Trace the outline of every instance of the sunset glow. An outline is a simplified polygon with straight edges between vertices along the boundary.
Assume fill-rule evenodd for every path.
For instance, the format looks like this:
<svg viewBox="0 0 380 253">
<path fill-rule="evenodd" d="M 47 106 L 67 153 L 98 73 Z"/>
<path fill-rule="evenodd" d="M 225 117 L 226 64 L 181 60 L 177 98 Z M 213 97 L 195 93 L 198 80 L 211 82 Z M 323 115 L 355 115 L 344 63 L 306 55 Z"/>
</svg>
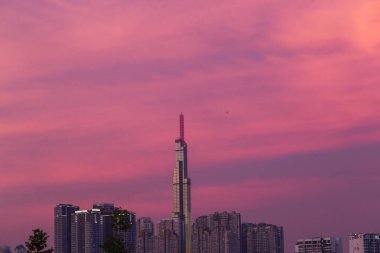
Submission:
<svg viewBox="0 0 380 253">
<path fill-rule="evenodd" d="M 137 216 L 150 216 L 156 221 L 170 216 L 172 205 L 171 178 L 174 165 L 174 141 L 178 136 L 178 116 L 182 111 L 186 117 L 186 140 L 188 144 L 189 171 L 192 182 L 192 216 L 196 216 L 224 210 L 241 212 L 243 221 L 272 223 L 284 226 L 286 251 L 290 253 L 297 239 L 324 234 L 346 238 L 349 232 L 379 231 L 380 193 L 378 187 L 380 180 L 380 2 L 376 0 L 361 1 L 353 0 L 316 1 L 310 0 L 275 1 L 269 0 L 118 1 L 81 1 L 42 0 L 38 1 L 2 1 L 0 11 L 0 209 L 1 223 L 0 244 L 13 245 L 24 243 L 31 230 L 40 226 L 53 236 L 53 207 L 60 203 L 72 203 L 84 209 L 91 207 L 93 202 L 111 202 L 136 212 Z"/>
</svg>

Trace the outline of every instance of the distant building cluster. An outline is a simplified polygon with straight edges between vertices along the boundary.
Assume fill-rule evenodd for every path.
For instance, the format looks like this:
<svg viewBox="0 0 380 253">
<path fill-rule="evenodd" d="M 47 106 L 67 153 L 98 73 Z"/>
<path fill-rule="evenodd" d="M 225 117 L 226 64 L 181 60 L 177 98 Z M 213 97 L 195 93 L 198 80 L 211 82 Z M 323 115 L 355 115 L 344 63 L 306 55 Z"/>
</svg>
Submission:
<svg viewBox="0 0 380 253">
<path fill-rule="evenodd" d="M 265 223 L 242 223 L 240 213 L 224 211 L 197 217 L 192 223 L 191 210 L 191 181 L 188 175 L 187 156 L 187 145 L 184 134 L 184 115 L 180 114 L 180 137 L 175 140 L 175 151 L 176 161 L 173 173 L 173 209 L 171 218 L 161 220 L 155 225 L 150 217 L 136 218 L 135 214 L 131 212 L 130 219 L 132 226 L 126 231 L 117 231 L 129 253 L 284 253 L 284 232 L 283 227 Z M 112 225 L 113 212 L 115 208 L 113 203 L 94 203 L 92 209 L 82 210 L 77 206 L 70 204 L 59 204 L 54 208 L 55 230 L 54 239 L 55 253 L 105 253 L 101 246 L 116 232 Z M 337 237 L 314 237 L 296 241 L 294 253 L 343 253 L 342 240 Z M 349 239 L 349 253 L 380 253 L 380 234 L 350 234 Z"/>
<path fill-rule="evenodd" d="M 341 238 L 337 237 L 313 237 L 313 238 L 298 240 L 295 246 L 295 253 L 343 253 L 343 247 Z M 380 233 L 353 233 L 349 235 L 348 253 L 380 253 Z"/>
<path fill-rule="evenodd" d="M 188 175 L 187 150 L 187 145 L 185 141 L 184 118 L 182 113 L 179 118 L 180 126 L 179 136 L 175 141 L 175 155 L 176 159 L 172 182 L 173 190 L 173 206 L 172 217 L 158 222 L 156 228 L 151 218 L 147 217 L 136 218 L 135 214 L 131 214 L 132 227 L 125 232 L 122 237 L 123 242 L 130 253 L 254 253 L 284 253 L 283 228 L 278 226 L 263 223 L 257 224 L 242 224 L 240 214 L 236 212 L 217 212 L 196 218 L 192 224 L 191 209 L 191 181 Z M 55 236 L 55 253 L 105 253 L 101 246 L 112 236 L 115 231 L 112 227 L 112 215 L 115 208 L 112 203 L 95 203 L 91 210 L 82 210 L 77 206 L 70 204 L 60 204 L 55 207 Z"/>
<path fill-rule="evenodd" d="M 112 223 L 112 215 L 115 208 L 113 204 L 107 203 L 95 203 L 92 209 L 88 210 L 79 210 L 79 207 L 69 204 L 60 204 L 55 207 L 54 212 L 55 221 L 54 236 L 54 240 L 55 252 L 88 253 L 104 253 L 101 247 L 113 234 Z M 131 253 L 135 253 L 136 237 L 136 218 L 134 213 L 131 213 L 130 220 L 131 218 L 132 227 L 125 232 L 121 233 L 126 248 L 130 249 Z"/>
<path fill-rule="evenodd" d="M 0 253 L 27 253 L 27 251 L 24 245 L 19 245 L 15 247 L 13 251 L 11 249 L 9 246 L 4 246 L 0 245 Z"/>
<path fill-rule="evenodd" d="M 191 253 L 284 253 L 284 237 L 282 227 L 263 223 L 256 224 L 248 223 L 241 223 L 241 215 L 236 212 L 214 212 L 216 213 L 198 217 L 192 225 Z M 109 203 L 95 203 L 91 210 L 80 210 L 78 206 L 67 204 L 60 204 L 55 207 L 55 232 L 54 239 L 56 253 L 105 253 L 101 247 L 112 235 L 111 218 L 114 205 Z M 180 253 L 180 241 L 178 221 L 174 219 L 165 219 L 158 222 L 156 228 L 151 218 L 147 217 L 137 218 L 133 213 L 131 217 L 132 227 L 125 232 L 123 239 L 130 253 Z"/>
</svg>

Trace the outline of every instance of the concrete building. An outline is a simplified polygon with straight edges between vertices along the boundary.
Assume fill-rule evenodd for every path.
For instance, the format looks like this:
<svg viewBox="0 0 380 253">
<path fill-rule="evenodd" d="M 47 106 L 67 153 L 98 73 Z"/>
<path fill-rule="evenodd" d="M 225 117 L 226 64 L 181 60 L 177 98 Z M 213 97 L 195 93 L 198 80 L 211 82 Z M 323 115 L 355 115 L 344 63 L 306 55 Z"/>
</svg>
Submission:
<svg viewBox="0 0 380 253">
<path fill-rule="evenodd" d="M 254 224 L 250 223 L 242 223 L 242 253 L 284 253 L 284 242 L 283 227 L 274 225 L 263 223 Z"/>
<path fill-rule="evenodd" d="M 172 219 L 165 219 L 158 222 L 157 235 L 155 238 L 154 247 L 154 253 L 178 253 L 180 249 L 180 238 L 178 232 L 179 227 L 177 221 Z"/>
<path fill-rule="evenodd" d="M 380 234 L 376 233 L 360 233 L 358 234 L 354 233 L 349 235 L 349 253 L 380 253 Z"/>
<path fill-rule="evenodd" d="M 337 237 L 312 237 L 314 238 L 304 239 L 298 240 L 295 246 L 295 253 L 342 253 L 343 251 L 343 247 L 341 238 Z"/>
<path fill-rule="evenodd" d="M 192 253 L 241 253 L 241 218 L 239 213 L 233 212 L 223 212 L 221 213 L 217 212 L 206 216 L 201 216 L 196 219 L 193 225 L 192 232 Z"/>
<path fill-rule="evenodd" d="M 108 240 L 115 232 L 112 228 L 112 217 L 115 207 L 113 203 L 94 203 L 92 208 L 100 210 L 100 224 L 101 228 L 100 235 L 100 240 L 102 244 Z M 127 231 L 118 231 L 118 233 L 121 237 L 125 243 L 125 247 L 127 248 L 130 253 L 136 253 L 136 216 L 134 212 L 130 212 L 130 221 L 132 225 Z"/>
<path fill-rule="evenodd" d="M 95 203 L 92 210 L 76 210 L 71 216 L 71 253 L 104 253 L 102 246 L 109 239 L 117 233 L 125 243 L 125 246 L 130 253 L 136 253 L 136 221 L 135 214 L 131 213 L 130 217 L 132 225 L 128 231 L 115 231 L 112 227 L 112 218 L 115 208 L 113 203 Z"/>
<path fill-rule="evenodd" d="M 187 144 L 184 137 L 184 115 L 180 113 L 180 137 L 175 140 L 175 145 L 176 163 L 173 174 L 173 208 L 172 217 L 178 224 L 178 235 L 180 240 L 179 245 L 179 253 L 191 253 L 191 232 L 192 228 L 191 219 L 191 182 L 188 176 L 187 149 Z"/>
<path fill-rule="evenodd" d="M 71 215 L 80 209 L 78 206 L 74 206 L 70 204 L 58 204 L 54 209 L 54 252 L 59 253 L 71 253 Z"/>
<path fill-rule="evenodd" d="M 112 216 L 114 208 L 114 204 L 112 203 L 94 203 L 93 205 L 93 209 L 101 210 L 100 211 L 100 241 L 102 245 L 108 240 L 112 237 L 113 233 L 112 224 Z M 102 253 L 105 251 L 101 250 Z"/>
<path fill-rule="evenodd" d="M 195 221 L 192 228 L 192 244 L 191 248 L 193 253 L 209 253 L 211 250 L 211 231 L 209 219 L 209 216 L 199 216 Z"/>
<path fill-rule="evenodd" d="M 90 210 L 85 210 L 75 211 L 71 218 L 71 253 L 101 253 L 102 251 L 101 247 L 102 243 L 101 238 L 101 223 L 100 221 L 101 213 L 99 209 L 94 209 Z"/>
<path fill-rule="evenodd" d="M 120 231 L 120 234 L 122 238 L 126 244 L 126 248 L 128 249 L 128 253 L 136 253 L 136 240 L 137 232 L 136 219 L 136 215 L 134 212 L 130 212 L 130 221 L 132 225 L 127 231 Z"/>
<path fill-rule="evenodd" d="M 154 243 L 154 224 L 151 219 L 152 218 L 146 217 L 142 217 L 137 220 L 137 228 L 136 249 L 136 253 L 153 253 Z"/>
</svg>

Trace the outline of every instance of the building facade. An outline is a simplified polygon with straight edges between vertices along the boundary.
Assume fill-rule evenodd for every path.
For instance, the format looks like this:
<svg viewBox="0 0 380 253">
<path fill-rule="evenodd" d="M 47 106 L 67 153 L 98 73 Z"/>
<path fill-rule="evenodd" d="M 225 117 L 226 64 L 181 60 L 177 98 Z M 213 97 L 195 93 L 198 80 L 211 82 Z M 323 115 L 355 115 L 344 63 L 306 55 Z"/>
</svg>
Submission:
<svg viewBox="0 0 380 253">
<path fill-rule="evenodd" d="M 192 228 L 192 253 L 241 253 L 241 218 L 239 213 L 233 212 L 223 212 L 221 213 L 217 212 L 206 216 L 200 216 L 195 221 Z"/>
<path fill-rule="evenodd" d="M 342 253 L 343 251 L 343 247 L 341 238 L 337 237 L 313 237 L 313 238 L 298 240 L 295 246 L 295 253 Z"/>
<path fill-rule="evenodd" d="M 100 220 L 101 216 L 101 213 L 99 209 L 94 209 L 90 210 L 83 210 L 77 211 L 72 215 L 71 222 L 71 253 L 102 253 L 101 247 L 103 243 L 101 240 L 101 224 Z"/>
<path fill-rule="evenodd" d="M 349 234 L 349 253 L 380 253 L 380 234 L 378 233 L 363 233 L 355 234 L 357 233 L 353 234 Z"/>
<path fill-rule="evenodd" d="M 131 213 L 130 217 L 132 225 L 127 231 L 115 231 L 112 227 L 112 216 L 115 208 L 113 204 L 109 203 L 95 203 L 92 210 L 79 210 L 74 212 L 71 216 L 71 253 L 104 253 L 102 246 L 109 238 L 117 233 L 124 242 L 126 247 L 130 253 L 136 253 L 136 222 L 135 214 Z"/>
<path fill-rule="evenodd" d="M 178 235 L 180 239 L 179 246 L 179 253 L 191 253 L 191 232 L 192 228 L 191 219 L 191 181 L 188 175 L 187 148 L 187 144 L 184 137 L 184 115 L 180 113 L 180 137 L 175 140 L 175 147 L 176 163 L 173 174 L 173 208 L 172 217 L 178 225 Z"/>
<path fill-rule="evenodd" d="M 153 253 L 154 241 L 154 224 L 151 219 L 152 218 L 146 217 L 142 217 L 137 220 L 137 228 L 136 249 L 136 253 Z"/>
<path fill-rule="evenodd" d="M 191 248 L 193 253 L 210 253 L 211 251 L 211 229 L 209 220 L 209 216 L 199 216 L 194 222 L 192 229 L 192 244 Z"/>
<path fill-rule="evenodd" d="M 253 223 L 243 223 L 242 226 L 242 253 L 284 253 L 284 242 L 283 227 L 265 223 L 251 224 Z"/>
<path fill-rule="evenodd" d="M 112 217 L 115 207 L 113 203 L 93 203 L 93 209 L 100 210 L 100 240 L 102 244 L 108 240 L 115 232 L 112 228 Z M 126 247 L 130 253 L 136 253 L 136 216 L 134 212 L 130 212 L 130 221 L 132 225 L 127 231 L 116 231 L 121 237 L 124 242 Z"/>
<path fill-rule="evenodd" d="M 155 237 L 154 248 L 154 253 L 178 253 L 180 249 L 180 237 L 178 233 L 179 226 L 177 221 L 172 219 L 166 219 L 159 221 L 157 227 L 157 236 Z"/>
<path fill-rule="evenodd" d="M 94 203 L 93 205 L 93 209 L 96 209 L 100 211 L 100 241 L 102 245 L 113 236 L 112 221 L 112 217 L 114 209 L 114 204 L 112 203 Z M 103 252 L 103 250 L 100 251 Z"/>
<path fill-rule="evenodd" d="M 59 253 L 71 253 L 71 215 L 80 209 L 78 206 L 74 206 L 70 204 L 58 204 L 54 209 L 54 252 Z"/>
<path fill-rule="evenodd" d="M 132 225 L 131 226 L 127 231 L 119 231 L 119 233 L 125 243 L 126 248 L 128 249 L 128 253 L 136 253 L 136 238 L 137 232 L 136 219 L 136 215 L 134 212 L 130 212 L 130 221 Z"/>
</svg>

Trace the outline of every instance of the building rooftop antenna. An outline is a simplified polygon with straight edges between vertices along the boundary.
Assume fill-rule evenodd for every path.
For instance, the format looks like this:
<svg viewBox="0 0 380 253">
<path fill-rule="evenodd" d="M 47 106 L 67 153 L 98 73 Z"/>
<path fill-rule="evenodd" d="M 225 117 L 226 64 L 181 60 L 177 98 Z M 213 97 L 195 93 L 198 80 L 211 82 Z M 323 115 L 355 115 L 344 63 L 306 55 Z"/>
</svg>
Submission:
<svg viewBox="0 0 380 253">
<path fill-rule="evenodd" d="M 182 112 L 181 112 L 180 116 L 179 120 L 180 118 L 180 138 L 183 142 L 184 140 L 184 116 Z"/>
</svg>

